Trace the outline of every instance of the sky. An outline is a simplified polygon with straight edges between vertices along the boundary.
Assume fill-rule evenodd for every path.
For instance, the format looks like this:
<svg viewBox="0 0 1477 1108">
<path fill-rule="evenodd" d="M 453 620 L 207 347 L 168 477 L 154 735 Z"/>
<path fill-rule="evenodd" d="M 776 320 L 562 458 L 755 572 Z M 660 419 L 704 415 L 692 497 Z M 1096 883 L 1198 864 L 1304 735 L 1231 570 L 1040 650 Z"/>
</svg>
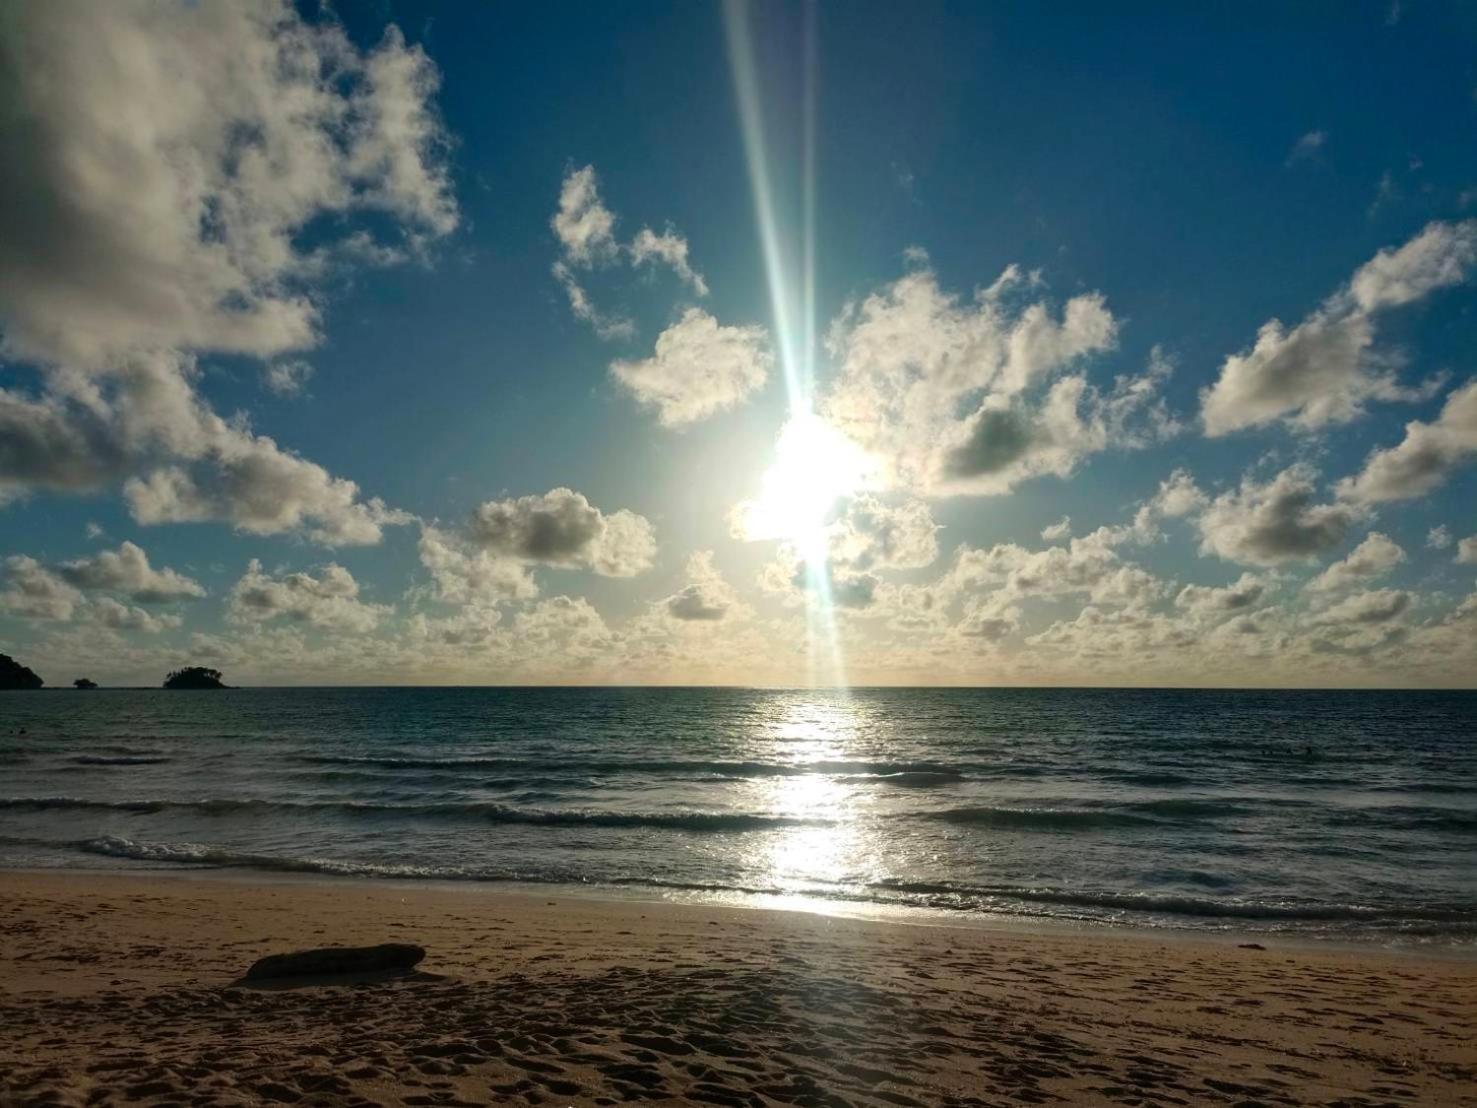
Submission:
<svg viewBox="0 0 1477 1108">
<path fill-rule="evenodd" d="M 825 3 L 554 5 L 122 1 L 7 5 L 0 13 L 0 646 L 48 680 L 153 685 L 184 663 L 218 667 L 232 684 L 497 684 L 1474 686 L 1477 671 L 1477 9 L 1433 0 L 1226 7 Z"/>
</svg>

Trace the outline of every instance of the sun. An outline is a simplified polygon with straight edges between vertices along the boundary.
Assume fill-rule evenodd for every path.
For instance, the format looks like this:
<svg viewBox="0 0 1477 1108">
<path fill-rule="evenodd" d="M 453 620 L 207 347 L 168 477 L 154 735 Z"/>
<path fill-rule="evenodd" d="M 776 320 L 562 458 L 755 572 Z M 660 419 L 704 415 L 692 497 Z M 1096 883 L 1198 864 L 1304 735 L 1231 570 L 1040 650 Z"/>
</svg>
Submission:
<svg viewBox="0 0 1477 1108">
<path fill-rule="evenodd" d="M 816 562 L 825 559 L 827 527 L 831 513 L 840 500 L 867 488 L 877 468 L 864 450 L 810 410 L 804 410 L 792 415 L 782 430 L 775 449 L 775 461 L 761 478 L 760 495 L 740 507 L 741 526 L 746 539 L 781 539 L 793 543 L 807 561 Z"/>
</svg>

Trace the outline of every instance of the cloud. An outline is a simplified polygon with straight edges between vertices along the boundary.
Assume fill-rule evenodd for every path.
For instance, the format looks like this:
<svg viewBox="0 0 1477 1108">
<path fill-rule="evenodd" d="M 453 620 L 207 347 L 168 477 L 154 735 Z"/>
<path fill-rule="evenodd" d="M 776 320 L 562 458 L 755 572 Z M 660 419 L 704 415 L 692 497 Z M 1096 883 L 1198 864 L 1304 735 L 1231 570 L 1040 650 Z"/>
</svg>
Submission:
<svg viewBox="0 0 1477 1108">
<path fill-rule="evenodd" d="M 1384 249 L 1357 270 L 1349 282 L 1291 331 L 1275 318 L 1262 325 L 1252 349 L 1226 358 L 1217 381 L 1201 392 L 1203 424 L 1211 438 L 1280 420 L 1306 431 L 1360 417 L 1368 400 L 1415 401 L 1429 397 L 1439 385 L 1439 378 L 1417 388 L 1403 387 L 1396 378 L 1399 358 L 1374 350 L 1376 316 L 1381 312 L 1419 300 L 1437 290 L 1464 282 L 1477 258 L 1477 220 L 1458 223 L 1433 223 L 1399 249 Z"/>
<path fill-rule="evenodd" d="M 699 584 L 691 584 L 664 602 L 665 608 L 673 618 L 686 621 L 715 621 L 723 619 L 727 611 L 727 605 L 707 595 Z"/>
<path fill-rule="evenodd" d="M 430 106 L 438 78 L 428 58 L 391 27 L 377 47 L 362 53 L 334 22 L 307 23 L 284 1 L 251 0 L 233 5 L 122 2 L 85 12 L 66 3 L 30 6 L 7 13 L 4 40 L 10 90 L 0 143 L 8 153 L 0 172 L 0 294 L 11 356 L 96 369 L 138 350 L 180 346 L 268 356 L 312 343 L 319 309 L 300 281 L 314 260 L 297 241 L 300 231 L 319 215 L 387 211 L 421 234 L 444 235 L 458 222 L 445 167 L 438 157 L 444 138 Z"/>
<path fill-rule="evenodd" d="M 830 563 L 812 567 L 794 545 L 785 542 L 777 548 L 774 558 L 762 567 L 758 580 L 761 590 L 775 597 L 787 607 L 800 607 L 823 597 L 825 605 L 858 614 L 887 615 L 889 611 L 876 606 L 879 596 L 889 588 L 877 574 Z"/>
<path fill-rule="evenodd" d="M 1101 392 L 1079 374 L 1053 379 L 1060 371 L 1086 357 L 1113 348 L 1119 326 L 1097 293 L 1074 296 L 1055 316 L 1044 302 L 1020 303 L 1035 286 L 1014 266 L 968 302 L 941 290 L 931 269 L 920 265 L 842 314 L 832 325 L 827 342 L 839 370 L 822 402 L 821 413 L 841 432 L 881 462 L 886 485 L 929 495 L 998 494 L 1035 475 L 1068 475 L 1084 456 L 1106 449 L 1139 447 L 1171 428 L 1155 393 L 1171 367 L 1158 351 L 1145 375 L 1119 377 L 1110 392 Z"/>
<path fill-rule="evenodd" d="M 38 488 L 58 492 L 78 492 L 93 489 L 110 480 L 123 464 L 124 446 L 114 438 L 112 430 L 95 418 L 75 418 L 67 403 L 53 396 L 29 397 L 16 391 L 0 388 L 0 507 Z"/>
<path fill-rule="evenodd" d="M 1465 283 L 1477 258 L 1477 220 L 1459 223 L 1432 222 L 1402 247 L 1382 249 L 1356 272 L 1350 283 L 1350 292 L 1359 309 L 1369 313 L 1411 303 L 1441 289 Z"/>
<path fill-rule="evenodd" d="M 1353 501 L 1366 504 L 1408 499 L 1424 495 L 1443 484 L 1453 472 L 1477 453 L 1477 380 L 1473 380 L 1449 394 L 1435 423 L 1412 421 L 1406 424 L 1404 439 L 1395 446 L 1374 451 L 1368 457 L 1360 473 L 1338 483 L 1339 495 Z"/>
<path fill-rule="evenodd" d="M 373 630 L 391 610 L 388 606 L 367 603 L 359 599 L 359 585 L 347 568 L 331 563 L 313 572 L 300 572 L 271 575 L 264 573 L 259 560 L 252 558 L 245 573 L 232 589 L 227 614 L 232 622 L 257 624 L 280 618 L 327 630 L 363 633 Z"/>
<path fill-rule="evenodd" d="M 111 598 L 103 597 L 91 601 L 87 610 L 90 619 L 95 625 L 118 631 L 134 631 L 147 634 L 156 634 L 179 627 L 183 621 L 177 616 L 151 613 L 143 609 L 123 604 Z"/>
<path fill-rule="evenodd" d="M 690 266 L 688 241 L 670 225 L 661 235 L 644 226 L 628 244 L 623 244 L 614 236 L 617 218 L 600 197 L 598 177 L 593 165 L 567 171 L 561 186 L 558 208 L 550 223 L 561 245 L 561 258 L 555 262 L 551 270 L 567 296 L 573 315 L 592 326 L 603 340 L 628 340 L 635 336 L 635 323 L 620 314 L 608 314 L 596 307 L 574 271 L 601 268 L 627 261 L 634 267 L 665 264 L 701 298 L 709 293 L 704 277 Z"/>
<path fill-rule="evenodd" d="M 1225 616 L 1246 612 L 1255 608 L 1269 590 L 1266 578 L 1245 572 L 1234 584 L 1223 587 L 1211 587 L 1188 584 L 1176 595 L 1175 605 L 1196 615 Z"/>
<path fill-rule="evenodd" d="M 271 438 L 255 434 L 242 417 L 228 422 L 212 412 L 194 389 L 195 361 L 186 355 L 160 353 L 131 359 L 103 382 L 62 379 L 72 395 L 65 401 L 55 396 L 10 407 L 0 395 L 0 465 L 9 474 L 13 494 L 35 485 L 72 491 L 95 488 L 131 470 L 139 474 L 124 481 L 124 492 L 135 520 L 146 524 L 219 519 L 250 533 L 271 534 L 304 529 L 315 540 L 332 545 L 377 543 L 384 525 L 408 522 L 409 517 L 374 499 L 362 500 L 355 482 L 330 476 L 322 467 L 281 448 Z M 19 434 L 7 435 L 6 411 L 16 414 Z M 22 421 L 28 414 L 38 419 L 29 432 Z M 0 490 L 7 486 L 0 470 Z"/>
<path fill-rule="evenodd" d="M 1155 513 L 1166 517 L 1179 518 L 1194 514 L 1202 510 L 1209 501 L 1207 496 L 1198 487 L 1193 477 L 1187 470 L 1180 468 L 1172 472 L 1169 478 L 1163 481 L 1151 503 L 1151 508 Z"/>
<path fill-rule="evenodd" d="M 249 534 L 266 535 L 303 530 L 311 540 L 326 546 L 371 545 L 380 542 L 384 525 L 404 525 L 413 519 L 408 513 L 388 508 L 377 498 L 361 501 L 356 483 L 331 476 L 322 466 L 280 449 L 267 437 L 253 437 L 224 443 L 227 449 L 193 472 L 173 465 L 125 482 L 124 493 L 133 518 L 143 525 L 221 520 Z"/>
<path fill-rule="evenodd" d="M 1381 532 L 1371 532 L 1346 558 L 1331 565 L 1305 586 L 1311 592 L 1326 592 L 1362 584 L 1383 576 L 1406 559 L 1405 551 Z"/>
<path fill-rule="evenodd" d="M 156 569 L 150 565 L 145 551 L 133 543 L 125 540 L 116 551 L 103 551 L 92 557 L 65 562 L 56 570 L 62 578 L 79 589 L 120 593 L 139 603 L 156 604 L 182 599 L 203 597 L 207 592 L 198 582 L 169 568 Z"/>
<path fill-rule="evenodd" d="M 1428 549 L 1443 550 L 1449 548 L 1453 542 L 1453 537 L 1448 526 L 1444 524 L 1429 529 L 1425 545 Z"/>
<path fill-rule="evenodd" d="M 1202 414 L 1207 435 L 1216 437 L 1290 416 L 1303 429 L 1315 428 L 1331 422 L 1346 422 L 1361 414 L 1364 401 L 1373 398 L 1391 400 L 1400 398 L 1392 375 L 1367 370 L 1374 325 L 1366 314 L 1340 315 L 1319 312 L 1288 332 L 1278 319 L 1263 324 L 1252 350 L 1226 358 L 1218 381 L 1202 394 Z"/>
<path fill-rule="evenodd" d="M 760 587 L 789 605 L 804 603 L 807 592 L 824 580 L 832 603 L 858 610 L 871 607 L 882 581 L 877 575 L 881 572 L 922 568 L 936 562 L 939 551 L 937 536 L 940 527 L 934 520 L 927 504 L 920 500 L 887 501 L 869 493 L 850 498 L 823 531 L 827 555 L 822 578 L 806 562 L 799 550 L 790 543 L 781 543 L 773 560 L 761 570 Z M 739 537 L 746 537 L 742 504 L 733 519 Z"/>
<path fill-rule="evenodd" d="M 1390 589 L 1381 589 L 1357 593 L 1318 613 L 1312 621 L 1315 626 L 1334 626 L 1382 624 L 1394 619 L 1408 608 L 1413 596 L 1408 592 Z"/>
<path fill-rule="evenodd" d="M 133 631 L 154 634 L 182 625 L 179 616 L 155 614 L 122 602 L 112 596 L 85 597 L 84 592 L 115 593 L 150 605 L 205 595 L 205 590 L 196 582 L 169 569 L 157 570 L 150 566 L 143 550 L 125 541 L 117 552 L 105 551 L 92 558 L 66 562 L 51 568 L 30 557 L 21 555 L 6 558 L 0 579 L 6 587 L 0 593 L 0 611 L 27 619 L 60 622 L 79 620 L 93 627 L 114 631 Z"/>
<path fill-rule="evenodd" d="M 407 623 L 408 632 L 413 640 L 451 647 L 485 647 L 497 641 L 502 618 L 501 609 L 489 606 L 469 606 L 453 615 L 445 617 L 431 617 L 421 613 L 414 614 Z"/>
<path fill-rule="evenodd" d="M 85 603 L 81 592 L 29 556 L 15 555 L 5 558 L 3 579 L 5 587 L 0 593 L 0 609 L 10 614 L 30 619 L 66 621 Z"/>
<path fill-rule="evenodd" d="M 1102 606 L 1141 608 L 1167 595 L 1172 585 L 1122 558 L 1117 548 L 1135 536 L 1132 528 L 1101 528 L 1064 544 L 1031 551 L 1012 543 L 998 544 L 988 549 L 960 547 L 950 568 L 932 589 L 938 600 L 946 605 L 962 600 L 977 611 L 979 602 L 968 599 L 982 595 L 994 597 L 986 607 L 992 616 L 1017 621 L 1016 605 L 1027 600 L 1054 601 L 1078 595 Z"/>
<path fill-rule="evenodd" d="M 1072 529 L 1070 516 L 1064 515 L 1061 520 L 1042 529 L 1040 536 L 1043 541 L 1054 543 L 1071 537 Z"/>
<path fill-rule="evenodd" d="M 584 288 L 575 277 L 569 266 L 561 261 L 553 265 L 553 274 L 565 291 L 572 313 L 579 319 L 590 324 L 600 338 L 607 340 L 630 339 L 635 336 L 635 324 L 628 318 L 604 314 L 594 306 Z"/>
<path fill-rule="evenodd" d="M 546 494 L 483 502 L 462 527 L 449 529 L 423 523 L 418 551 L 422 563 L 432 574 L 435 600 L 463 607 L 456 615 L 439 618 L 417 614 L 410 628 L 422 640 L 441 642 L 501 641 L 548 620 L 577 611 L 582 619 L 595 612 L 581 601 L 572 610 L 567 596 L 539 603 L 542 614 L 530 625 L 526 613 L 507 625 L 491 609 L 536 598 L 540 591 L 531 571 L 538 566 L 588 570 L 609 577 L 630 577 L 649 569 L 656 553 L 655 533 L 648 519 L 626 510 L 606 513 L 590 504 L 585 496 L 567 488 L 555 488 Z"/>
<path fill-rule="evenodd" d="M 690 308 L 657 338 L 654 357 L 640 361 L 616 361 L 610 366 L 611 375 L 642 404 L 656 408 L 661 425 L 677 429 L 741 404 L 765 384 L 772 361 L 763 327 L 720 326 L 713 317 L 699 308 Z"/>
<path fill-rule="evenodd" d="M 616 639 L 596 609 L 586 599 L 556 596 L 541 601 L 513 617 L 508 637 L 519 649 L 535 656 L 557 653 L 562 663 L 576 666 L 587 665 L 608 654 Z"/>
<path fill-rule="evenodd" d="M 831 564 L 860 573 L 873 570 L 914 569 L 930 565 L 937 559 L 939 551 L 937 536 L 940 526 L 934 520 L 926 503 L 917 499 L 890 504 L 876 496 L 867 494 L 852 498 L 830 528 L 827 536 Z"/>
<path fill-rule="evenodd" d="M 1289 167 L 1299 162 L 1313 159 L 1320 153 L 1326 144 L 1328 136 L 1326 132 L 1321 130 L 1315 130 L 1303 134 L 1294 144 L 1285 161 L 1285 165 Z"/>
<path fill-rule="evenodd" d="M 1262 485 L 1247 476 L 1238 490 L 1219 495 L 1204 508 L 1196 521 L 1201 537 L 1201 552 L 1239 563 L 1268 567 L 1314 559 L 1319 553 L 1341 542 L 1349 528 L 1364 514 L 1358 507 L 1342 502 L 1316 504 L 1315 472 L 1305 465 L 1293 465 Z"/>
<path fill-rule="evenodd" d="M 518 561 L 469 546 L 456 535 L 431 526 L 424 526 L 417 551 L 421 562 L 430 571 L 436 587 L 437 598 L 450 604 L 488 606 L 512 600 L 530 599 L 537 596 L 538 589 L 526 565 Z"/>
<path fill-rule="evenodd" d="M 313 367 L 305 361 L 300 360 L 276 361 L 262 368 L 262 381 L 266 388 L 276 395 L 284 397 L 301 395 L 313 373 Z"/>
<path fill-rule="evenodd" d="M 669 227 L 659 236 L 648 228 L 643 228 L 632 242 L 629 248 L 633 263 L 638 266 L 660 262 L 668 266 L 701 297 L 707 296 L 708 288 L 702 275 L 691 268 L 688 259 L 689 248 L 686 239 Z"/>
<path fill-rule="evenodd" d="M 696 551 L 689 559 L 686 572 L 689 583 L 676 593 L 660 602 L 660 606 L 670 618 L 683 622 L 696 623 L 709 623 L 733 619 L 748 612 L 736 593 L 717 570 L 712 550 Z"/>
<path fill-rule="evenodd" d="M 472 513 L 465 530 L 470 543 L 488 553 L 531 564 L 588 569 L 607 577 L 630 577 L 651 567 L 656 549 L 655 533 L 648 519 L 624 509 L 607 514 L 592 505 L 584 495 L 567 488 L 556 488 L 545 494 L 485 502 Z"/>
<path fill-rule="evenodd" d="M 1367 209 L 1367 216 L 1372 219 L 1382 208 L 1392 203 L 1398 198 L 1400 190 L 1396 184 L 1394 176 L 1391 170 L 1387 169 L 1382 173 L 1377 185 L 1375 195 Z"/>
<path fill-rule="evenodd" d="M 328 542 L 377 542 L 381 524 L 400 519 L 377 502 L 357 500 L 357 488 L 250 431 L 243 418 L 223 421 L 196 392 L 194 352 L 221 351 L 270 360 L 317 343 L 322 306 L 315 288 L 342 259 L 417 253 L 458 224 L 444 157 L 446 139 L 432 105 L 438 77 L 428 58 L 391 27 L 376 47 L 362 52 L 331 19 L 310 24 L 282 0 L 207 5 L 118 2 L 85 16 L 74 5 L 41 5 L 8 12 L 0 49 L 12 92 L 0 128 L 0 313 L 5 354 L 43 369 L 41 393 L 0 390 L 0 502 L 36 489 L 84 492 L 130 478 L 130 500 L 140 521 L 219 518 L 260 534 L 300 528 Z M 360 219 L 401 244 L 381 247 Z"/>
<path fill-rule="evenodd" d="M 1461 539 L 1457 545 L 1457 553 L 1454 560 L 1459 564 L 1477 564 L 1477 535 Z"/>
<path fill-rule="evenodd" d="M 558 209 L 551 221 L 551 225 L 562 246 L 566 258 L 574 264 L 585 267 L 614 259 L 620 250 L 614 238 L 615 216 L 604 204 L 599 194 L 598 178 L 592 165 L 567 172 L 561 186 Z"/>
<path fill-rule="evenodd" d="M 1030 550 L 1010 542 L 987 548 L 959 547 L 946 571 L 929 585 L 878 583 L 866 615 L 885 618 L 889 628 L 906 636 L 921 636 L 934 656 L 919 672 L 963 672 L 956 663 L 986 651 L 995 652 L 999 643 L 1026 630 L 1031 609 L 1054 609 L 1077 598 L 1087 604 L 1083 611 L 1137 613 L 1133 618 L 1148 618 L 1147 612 L 1173 592 L 1173 584 L 1122 558 L 1121 546 L 1143 539 L 1135 527 L 1104 527 L 1062 545 Z M 997 663 L 1015 674 L 1030 672 L 1031 652 L 1017 649 L 1008 654 L 993 653 Z M 903 644 L 889 643 L 894 651 Z"/>
<path fill-rule="evenodd" d="M 983 596 L 973 596 L 966 599 L 956 627 L 960 634 L 992 642 L 998 642 L 1020 630 L 1022 619 L 1022 610 L 1015 597 L 1007 590 L 1001 589 Z"/>
</svg>

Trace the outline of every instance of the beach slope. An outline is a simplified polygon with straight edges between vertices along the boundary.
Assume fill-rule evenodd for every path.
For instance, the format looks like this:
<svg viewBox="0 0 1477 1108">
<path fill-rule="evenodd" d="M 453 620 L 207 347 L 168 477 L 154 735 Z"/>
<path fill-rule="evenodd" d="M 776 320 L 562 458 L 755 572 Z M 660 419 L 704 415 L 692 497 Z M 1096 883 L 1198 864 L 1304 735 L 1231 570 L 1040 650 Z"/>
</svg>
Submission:
<svg viewBox="0 0 1477 1108">
<path fill-rule="evenodd" d="M 811 914 L 363 883 L 260 883 L 168 877 L 0 873 L 0 1104 L 611 1104 L 634 1101 L 731 1105 L 1310 1104 L 1355 1106 L 1477 1104 L 1477 966 L 1470 962 L 1381 954 L 1094 933 L 1032 933 L 849 920 Z M 401 977 L 287 985 L 237 982 L 260 956 L 314 946 L 415 942 L 430 952 L 415 972 Z"/>
</svg>

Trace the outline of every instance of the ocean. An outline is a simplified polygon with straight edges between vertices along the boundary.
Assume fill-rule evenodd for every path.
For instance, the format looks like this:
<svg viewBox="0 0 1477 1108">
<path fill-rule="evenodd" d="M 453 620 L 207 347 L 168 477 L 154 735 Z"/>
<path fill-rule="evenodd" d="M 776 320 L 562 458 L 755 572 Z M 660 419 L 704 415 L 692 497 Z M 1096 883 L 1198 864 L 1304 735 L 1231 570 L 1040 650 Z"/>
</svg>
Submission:
<svg viewBox="0 0 1477 1108">
<path fill-rule="evenodd" d="M 1344 940 L 1477 946 L 1477 693 L 960 689 L 748 690 L 740 689 L 361 688 L 0 693 L 0 867 L 269 871 L 342 877 L 531 884 L 826 910 L 913 913 L 957 921 L 1031 918 L 1161 928 L 1279 933 Z"/>
</svg>

